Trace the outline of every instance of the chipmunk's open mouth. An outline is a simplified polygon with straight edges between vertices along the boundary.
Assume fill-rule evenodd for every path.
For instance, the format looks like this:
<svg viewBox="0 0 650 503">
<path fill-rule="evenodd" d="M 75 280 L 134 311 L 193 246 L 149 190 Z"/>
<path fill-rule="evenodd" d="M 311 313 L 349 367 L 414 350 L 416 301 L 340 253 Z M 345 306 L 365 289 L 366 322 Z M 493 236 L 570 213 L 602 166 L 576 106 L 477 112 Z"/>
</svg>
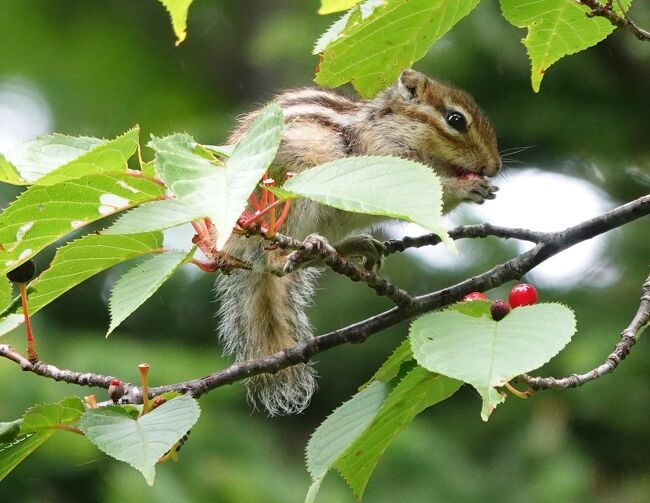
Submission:
<svg viewBox="0 0 650 503">
<path fill-rule="evenodd" d="M 449 167 L 455 177 L 460 179 L 465 178 L 476 177 L 480 177 L 482 176 L 478 173 L 463 166 L 455 164 L 449 163 Z"/>
</svg>

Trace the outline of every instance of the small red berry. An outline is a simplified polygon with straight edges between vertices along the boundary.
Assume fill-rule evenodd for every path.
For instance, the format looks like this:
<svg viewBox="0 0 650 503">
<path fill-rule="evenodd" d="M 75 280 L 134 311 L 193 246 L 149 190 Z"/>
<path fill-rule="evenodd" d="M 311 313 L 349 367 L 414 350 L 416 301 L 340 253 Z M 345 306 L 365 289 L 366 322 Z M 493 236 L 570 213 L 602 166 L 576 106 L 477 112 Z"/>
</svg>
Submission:
<svg viewBox="0 0 650 503">
<path fill-rule="evenodd" d="M 120 399 L 124 394 L 124 387 L 119 379 L 113 379 L 108 389 L 108 394 L 111 399 L 116 405 Z"/>
<path fill-rule="evenodd" d="M 509 295 L 509 302 L 512 308 L 536 304 L 538 297 L 535 287 L 529 284 L 518 284 L 513 287 Z"/>
<path fill-rule="evenodd" d="M 464 302 L 465 301 L 469 301 L 482 300 L 487 301 L 489 300 L 483 293 L 479 292 L 472 292 L 463 297 Z"/>
<path fill-rule="evenodd" d="M 510 311 L 510 307 L 508 303 L 501 299 L 499 299 L 491 304 L 491 313 L 492 317 L 495 321 L 499 321 L 505 317 Z"/>
</svg>

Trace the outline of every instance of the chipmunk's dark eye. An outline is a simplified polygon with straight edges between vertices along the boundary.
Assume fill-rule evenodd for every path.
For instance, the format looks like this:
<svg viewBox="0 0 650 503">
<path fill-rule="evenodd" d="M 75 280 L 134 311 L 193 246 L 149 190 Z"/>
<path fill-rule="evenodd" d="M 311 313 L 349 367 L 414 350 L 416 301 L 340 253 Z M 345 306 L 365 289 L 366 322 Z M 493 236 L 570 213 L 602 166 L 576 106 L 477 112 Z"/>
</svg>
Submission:
<svg viewBox="0 0 650 503">
<path fill-rule="evenodd" d="M 462 133 L 466 133 L 468 128 L 467 126 L 467 122 L 465 118 L 460 112 L 451 111 L 446 113 L 446 120 L 449 125 L 453 128 Z"/>
</svg>

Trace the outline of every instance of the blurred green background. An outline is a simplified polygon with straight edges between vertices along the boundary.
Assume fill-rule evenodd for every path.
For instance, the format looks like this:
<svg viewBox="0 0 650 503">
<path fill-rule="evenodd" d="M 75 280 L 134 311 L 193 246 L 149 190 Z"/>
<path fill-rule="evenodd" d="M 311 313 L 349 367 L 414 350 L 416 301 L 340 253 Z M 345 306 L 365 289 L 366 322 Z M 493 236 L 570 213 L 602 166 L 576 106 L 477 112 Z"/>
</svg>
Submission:
<svg viewBox="0 0 650 503">
<path fill-rule="evenodd" d="M 317 59 L 309 54 L 314 41 L 336 17 L 317 16 L 318 2 L 196 0 L 190 11 L 187 41 L 175 48 L 168 16 L 158 1 L 21 0 L 0 2 L 0 153 L 40 134 L 52 132 L 112 137 L 139 123 L 144 137 L 184 130 L 205 144 L 223 143 L 238 114 L 256 107 L 284 88 L 310 85 Z M 520 41 L 524 33 L 504 22 L 494 2 L 484 1 L 415 67 L 469 90 L 493 120 L 502 148 L 530 146 L 511 161 L 499 179 L 500 197 L 478 209 L 461 210 L 450 217 L 449 224 L 486 221 L 541 229 L 561 228 L 650 191 L 650 45 L 620 32 L 593 49 L 562 61 L 547 71 L 540 95 L 531 93 L 528 61 Z M 478 395 L 466 387 L 449 400 L 419 416 L 388 449 L 368 487 L 364 501 L 523 502 L 650 502 L 650 363 L 644 338 L 616 373 L 578 390 L 543 392 L 526 401 L 510 397 L 485 425 L 480 419 Z M 353 394 L 406 334 L 405 323 L 372 338 L 363 345 L 349 345 L 318 355 L 320 389 L 307 413 L 294 417 L 268 418 L 248 407 L 242 384 L 218 390 L 201 399 L 202 416 L 181 453 L 181 462 L 161 465 L 153 489 L 129 466 L 107 458 L 82 438 L 61 432 L 0 483 L 0 500 L 17 502 L 192 502 L 215 501 L 227 503 L 302 501 L 309 484 L 302 453 L 310 433 L 336 406 Z M 42 357 L 57 366 L 117 375 L 135 381 L 138 362 L 149 361 L 153 385 L 194 378 L 226 366 L 216 342 L 212 277 L 187 269 L 172 279 L 107 341 L 103 336 L 108 325 L 107 298 L 112 283 L 123 269 L 102 275 L 75 289 L 34 318 Z M 569 347 L 540 372 L 556 375 L 585 371 L 602 361 L 637 308 L 641 284 L 648 274 L 650 225 L 647 218 L 570 252 L 525 278 L 540 287 L 542 300 L 566 303 L 576 310 L 580 330 Z M 383 273 L 414 294 L 428 292 L 480 272 L 518 253 L 518 244 L 486 240 L 462 244 L 459 259 L 440 251 L 423 251 L 390 258 Z M 364 318 L 390 306 L 365 287 L 325 273 L 310 315 L 318 334 Z M 21 373 L 16 365 L 0 360 L 0 421 L 14 419 L 32 404 L 91 391 Z M 354 501 L 342 480 L 332 473 L 321 488 L 320 503 Z M 631 13 L 642 26 L 650 27 L 650 3 L 638 0 Z M 12 187 L 0 187 L 0 204 L 5 207 L 17 193 Z M 22 348 L 24 335 L 19 329 L 1 340 Z M 381 231 L 385 235 L 422 232 L 409 225 Z M 494 299 L 507 294 L 511 284 L 489 294 Z M 37 261 L 44 268 L 52 254 L 44 253 Z M 176 233 L 173 242 L 188 234 Z"/>
</svg>

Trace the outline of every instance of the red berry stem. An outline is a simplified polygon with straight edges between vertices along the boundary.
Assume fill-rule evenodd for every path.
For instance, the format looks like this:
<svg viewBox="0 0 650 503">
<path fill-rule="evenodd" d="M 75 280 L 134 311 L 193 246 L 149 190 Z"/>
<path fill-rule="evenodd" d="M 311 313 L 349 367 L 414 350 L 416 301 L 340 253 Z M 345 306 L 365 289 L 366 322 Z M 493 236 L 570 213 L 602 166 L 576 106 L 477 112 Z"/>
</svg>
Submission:
<svg viewBox="0 0 650 503">
<path fill-rule="evenodd" d="M 274 230 L 278 231 L 281 228 L 285 221 L 288 215 L 291 205 L 291 200 L 287 200 L 284 205 L 283 209 L 276 223 L 276 229 Z"/>
<path fill-rule="evenodd" d="M 141 415 L 146 414 L 149 410 L 148 384 L 148 378 L 149 364 L 145 363 L 137 365 L 141 376 L 142 389 L 143 403 L 143 410 Z"/>
<path fill-rule="evenodd" d="M 26 283 L 19 283 L 18 285 L 20 293 L 22 307 L 23 309 L 25 323 L 27 340 L 27 355 L 29 360 L 33 363 L 39 360 L 35 338 L 34 338 L 29 315 L 28 308 L 28 304 L 26 287 Z"/>
<path fill-rule="evenodd" d="M 274 211 L 276 207 L 282 204 L 282 200 L 272 202 L 274 203 L 266 207 L 260 211 L 255 213 L 253 216 L 241 222 L 240 221 L 240 226 L 245 229 L 262 218 L 264 216 L 268 214 L 273 210 Z M 269 226 L 269 231 L 271 230 Z"/>
</svg>

